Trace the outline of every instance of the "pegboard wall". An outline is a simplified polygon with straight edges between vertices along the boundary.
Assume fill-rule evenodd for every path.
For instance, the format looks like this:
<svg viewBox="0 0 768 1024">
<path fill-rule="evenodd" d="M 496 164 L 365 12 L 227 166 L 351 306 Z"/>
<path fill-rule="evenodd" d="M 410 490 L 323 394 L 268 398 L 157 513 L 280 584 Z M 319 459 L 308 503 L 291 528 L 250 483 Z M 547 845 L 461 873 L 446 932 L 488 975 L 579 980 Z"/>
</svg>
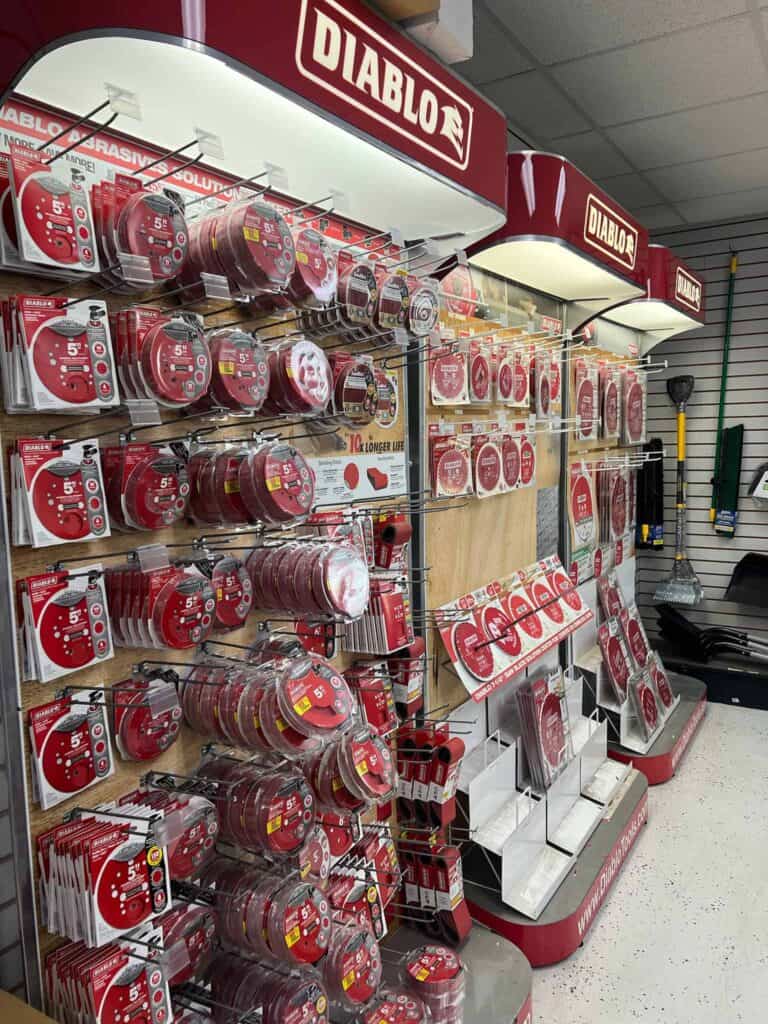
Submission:
<svg viewBox="0 0 768 1024">
<path fill-rule="evenodd" d="M 687 617 L 700 626 L 725 626 L 744 630 L 768 639 L 768 599 L 760 607 L 734 604 L 723 598 L 734 567 L 748 551 L 765 553 L 768 549 L 768 510 L 745 496 L 757 467 L 768 460 L 768 219 L 673 231 L 653 239 L 669 247 L 705 279 L 707 320 L 703 328 L 668 339 L 652 351 L 654 360 L 669 360 L 668 373 L 650 378 L 648 400 L 649 436 L 662 438 L 667 452 L 664 480 L 665 549 L 638 553 L 637 599 L 651 638 L 659 636 L 652 598 L 657 582 L 669 574 L 673 559 L 674 545 L 676 412 L 666 393 L 666 379 L 677 374 L 694 374 L 695 386 L 687 414 L 688 554 L 705 590 L 705 601 L 695 609 L 683 609 Z M 724 426 L 745 425 L 739 497 L 739 520 L 734 538 L 716 535 L 710 524 L 709 514 L 716 439 L 722 351 L 726 316 L 730 252 L 737 251 L 739 262 L 735 285 L 731 345 Z"/>
<path fill-rule="evenodd" d="M 14 580 L 47 572 L 61 558 L 73 573 L 79 566 L 102 562 L 106 567 L 120 565 L 129 550 L 145 544 L 165 544 L 175 549 L 169 555 L 192 554 L 191 542 L 205 534 L 212 550 L 229 551 L 244 561 L 255 538 L 246 534 L 227 543 L 227 549 L 217 547 L 216 527 L 196 525 L 186 518 L 160 531 L 113 533 L 108 539 L 38 548 L 9 545 L 11 483 L 7 456 L 3 461 L 5 582 L 0 607 L 4 653 L 2 664 L 3 713 L 6 743 L 0 752 L 0 985 L 40 1004 L 38 964 L 62 939 L 42 929 L 32 910 L 37 900 L 36 836 L 61 822 L 71 810 L 115 799 L 135 788 L 148 770 L 190 775 L 197 767 L 206 738 L 184 725 L 176 742 L 151 762 L 124 761 L 113 748 L 115 770 L 111 777 L 44 811 L 33 801 L 27 711 L 51 700 L 67 686 L 104 688 L 107 696 L 113 683 L 131 678 L 133 668 L 144 660 L 190 662 L 196 653 L 116 646 L 114 658 L 47 683 L 32 680 L 19 683 L 19 652 Z M 387 414 L 362 427 L 324 423 L 314 432 L 288 413 L 283 427 L 268 415 L 269 433 L 277 432 L 315 462 L 318 489 L 325 480 L 322 496 L 316 491 L 316 505 L 334 510 L 358 498 L 368 507 L 389 505 L 406 489 L 407 399 L 403 359 L 400 350 L 379 339 L 371 357 L 389 382 Z M 99 433 L 101 446 L 114 445 L 131 424 L 125 411 L 114 417 L 27 414 L 11 416 L 0 412 L 0 436 L 5 456 L 19 439 L 50 434 L 61 439 L 85 440 Z M 102 291 L 91 281 L 63 284 L 36 275 L 1 272 L 0 297 L 49 294 L 77 297 L 104 297 L 110 312 L 138 303 L 156 305 L 171 315 L 182 303 L 181 296 L 161 291 L 127 296 Z M 207 330 L 236 321 L 249 331 L 257 331 L 265 342 L 295 332 L 295 310 L 277 316 L 234 308 L 230 301 L 206 302 L 192 304 Z M 164 410 L 163 425 L 143 430 L 135 439 L 155 444 L 209 426 L 199 416 L 179 424 L 178 411 Z M 215 439 L 247 441 L 252 429 L 259 429 L 258 421 L 218 414 Z M 255 608 L 243 629 L 210 637 L 236 645 L 251 645 L 266 614 Z M 351 341 L 331 334 L 320 343 L 326 348 L 371 352 L 371 340 Z M 335 219 L 341 239 L 358 241 L 378 230 Z M 339 650 L 334 664 L 343 672 L 358 656 Z M 273 618 L 277 632 L 293 630 L 293 619 Z M 313 207 L 318 219 L 312 225 L 328 231 L 328 221 Z M 370 467 L 379 467 L 375 485 L 367 482 Z M 184 187 L 171 173 L 168 183 L 181 191 Z M 171 171 L 182 162 L 171 157 L 167 162 Z M 3 794 L 11 789 L 10 815 Z M 357 467 L 354 478 L 343 472 L 350 465 Z M 13 771 L 6 774 L 6 757 L 13 760 Z M 207 191 L 222 184 L 213 180 Z M 313 215 L 303 211 L 307 224 Z M 221 647 L 215 653 L 233 653 Z M 111 718 L 108 695 L 107 720 Z"/>
</svg>

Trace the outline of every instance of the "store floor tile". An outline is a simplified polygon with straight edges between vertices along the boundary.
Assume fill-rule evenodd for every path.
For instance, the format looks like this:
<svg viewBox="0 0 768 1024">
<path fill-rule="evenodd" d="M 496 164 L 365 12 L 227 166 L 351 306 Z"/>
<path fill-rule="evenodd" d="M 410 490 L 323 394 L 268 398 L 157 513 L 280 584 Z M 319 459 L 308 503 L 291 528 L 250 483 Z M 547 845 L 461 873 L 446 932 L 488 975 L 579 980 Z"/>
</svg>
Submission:
<svg viewBox="0 0 768 1024">
<path fill-rule="evenodd" d="M 533 992 L 534 1019 L 542 1024 L 694 1024 L 715 1024 L 765 1021 L 768 996 L 768 712 L 712 704 L 674 779 L 649 791 L 649 821 L 582 948 L 561 965 L 535 970 Z"/>
</svg>

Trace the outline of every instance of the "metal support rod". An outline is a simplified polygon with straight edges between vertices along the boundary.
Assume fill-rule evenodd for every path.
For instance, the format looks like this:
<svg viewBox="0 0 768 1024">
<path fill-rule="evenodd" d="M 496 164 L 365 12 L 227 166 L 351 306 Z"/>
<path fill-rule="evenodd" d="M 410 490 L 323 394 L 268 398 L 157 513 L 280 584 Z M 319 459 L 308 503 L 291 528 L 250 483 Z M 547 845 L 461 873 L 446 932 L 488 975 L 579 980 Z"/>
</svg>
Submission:
<svg viewBox="0 0 768 1024">
<path fill-rule="evenodd" d="M 119 112 L 115 112 L 101 125 L 96 126 L 93 130 L 67 147 L 43 162 L 47 166 L 48 166 L 66 154 L 82 145 L 86 141 L 91 138 L 99 131 L 105 129 L 112 124 L 119 115 Z M 51 145 L 49 141 L 46 145 Z"/>
</svg>

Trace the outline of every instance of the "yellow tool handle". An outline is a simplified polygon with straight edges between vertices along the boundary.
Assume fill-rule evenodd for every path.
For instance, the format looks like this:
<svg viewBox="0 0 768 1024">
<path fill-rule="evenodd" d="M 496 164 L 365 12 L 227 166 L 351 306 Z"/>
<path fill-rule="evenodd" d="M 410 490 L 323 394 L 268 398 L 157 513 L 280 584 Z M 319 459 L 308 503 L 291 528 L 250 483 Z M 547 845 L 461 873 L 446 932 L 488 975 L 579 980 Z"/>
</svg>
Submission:
<svg viewBox="0 0 768 1024">
<path fill-rule="evenodd" d="M 678 411 L 677 418 L 677 459 L 679 463 L 684 460 L 686 456 L 686 415 L 685 411 Z"/>
</svg>

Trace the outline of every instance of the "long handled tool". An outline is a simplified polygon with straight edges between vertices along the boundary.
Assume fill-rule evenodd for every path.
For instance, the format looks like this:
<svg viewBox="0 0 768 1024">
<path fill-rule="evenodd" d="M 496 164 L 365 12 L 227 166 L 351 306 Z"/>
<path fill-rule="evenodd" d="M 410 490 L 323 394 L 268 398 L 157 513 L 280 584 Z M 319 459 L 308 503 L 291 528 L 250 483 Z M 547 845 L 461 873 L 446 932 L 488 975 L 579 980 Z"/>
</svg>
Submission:
<svg viewBox="0 0 768 1024">
<path fill-rule="evenodd" d="M 693 375 L 682 375 L 667 380 L 667 392 L 677 411 L 677 461 L 675 558 L 669 579 L 659 584 L 654 595 L 655 602 L 696 606 L 703 600 L 703 588 L 685 552 L 686 500 L 686 407 L 694 388 L 695 381 Z"/>
<path fill-rule="evenodd" d="M 734 299 L 736 275 L 738 267 L 738 253 L 731 252 L 725 327 L 721 365 L 721 374 L 715 454 L 712 483 L 712 494 L 710 506 L 710 521 L 717 531 L 717 514 L 720 506 L 723 471 L 721 448 L 723 441 L 724 412 L 728 377 Z M 732 536 L 735 529 L 735 507 L 734 505 L 733 529 L 728 531 Z M 741 454 L 739 450 L 738 464 L 740 465 Z M 736 501 L 738 497 L 738 484 L 737 482 Z"/>
<path fill-rule="evenodd" d="M 691 622 L 681 613 L 669 605 L 660 605 L 657 610 L 660 631 L 664 637 L 673 643 L 679 651 L 702 661 L 709 661 L 711 657 L 718 654 L 735 653 L 741 656 L 768 662 L 768 641 L 752 634 L 726 627 L 713 627 L 702 629 Z"/>
</svg>

